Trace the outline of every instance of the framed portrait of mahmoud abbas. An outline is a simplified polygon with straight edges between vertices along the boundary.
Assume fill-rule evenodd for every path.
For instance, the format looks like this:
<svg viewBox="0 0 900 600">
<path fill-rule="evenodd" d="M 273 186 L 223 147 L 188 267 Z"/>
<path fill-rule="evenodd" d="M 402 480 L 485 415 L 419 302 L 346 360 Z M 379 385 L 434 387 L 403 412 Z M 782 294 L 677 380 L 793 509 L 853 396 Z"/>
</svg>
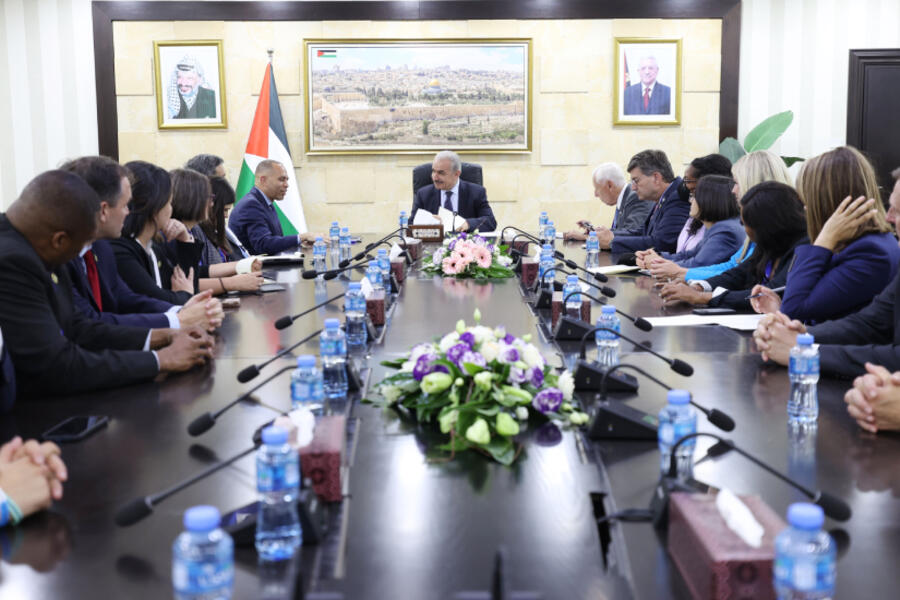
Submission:
<svg viewBox="0 0 900 600">
<path fill-rule="evenodd" d="M 519 153 L 531 151 L 531 39 L 341 40 L 304 40 L 304 61 L 306 136 L 305 150 L 309 154 L 372 154 L 429 153 L 446 148 L 483 153 Z"/>
<path fill-rule="evenodd" d="M 682 82 L 682 70 L 681 39 L 625 38 L 615 38 L 614 47 L 615 67 L 613 117 L 613 125 L 643 126 L 680 125 Z"/>
<path fill-rule="evenodd" d="M 158 125 L 159 129 L 170 129 L 227 128 L 225 94 L 223 40 L 179 41 L 154 41 L 154 62 Z"/>
</svg>

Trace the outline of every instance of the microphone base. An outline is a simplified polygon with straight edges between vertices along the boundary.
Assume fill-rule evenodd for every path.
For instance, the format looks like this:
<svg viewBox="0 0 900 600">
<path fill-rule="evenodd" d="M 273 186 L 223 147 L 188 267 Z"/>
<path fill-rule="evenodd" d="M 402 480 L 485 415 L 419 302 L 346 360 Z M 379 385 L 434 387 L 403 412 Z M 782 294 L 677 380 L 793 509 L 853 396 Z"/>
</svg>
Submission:
<svg viewBox="0 0 900 600">
<path fill-rule="evenodd" d="M 574 377 L 575 389 L 579 391 L 601 391 L 603 378 L 609 368 L 579 358 L 576 368 Z M 636 393 L 639 385 L 637 380 L 633 375 L 617 370 L 606 377 L 606 391 Z"/>
<path fill-rule="evenodd" d="M 348 392 L 354 392 L 363 391 L 365 388 L 365 378 L 354 362 L 348 358 L 347 362 L 345 363 L 345 367 L 348 385 Z"/>
<path fill-rule="evenodd" d="M 297 500 L 298 513 L 302 532 L 302 546 L 317 545 L 324 537 L 327 527 L 325 508 L 311 489 L 302 489 Z M 255 537 L 258 512 L 258 503 L 252 503 L 223 516 L 222 523 L 232 523 L 223 527 L 232 537 L 236 547 L 253 547 L 255 543 Z"/>
<path fill-rule="evenodd" d="M 580 341 L 586 333 L 590 331 L 592 327 L 589 322 L 566 315 L 562 315 L 558 320 L 553 332 L 553 336 L 555 340 L 575 340 Z M 590 315 L 590 304 L 588 303 L 587 310 Z M 582 314 L 584 311 L 584 305 L 582 305 Z"/>
<path fill-rule="evenodd" d="M 588 438 L 595 440 L 604 439 L 657 441 L 658 437 L 657 428 L 658 420 L 651 415 L 633 408 L 619 401 L 600 402 L 596 408 L 593 419 L 589 425 L 588 432 Z"/>
</svg>

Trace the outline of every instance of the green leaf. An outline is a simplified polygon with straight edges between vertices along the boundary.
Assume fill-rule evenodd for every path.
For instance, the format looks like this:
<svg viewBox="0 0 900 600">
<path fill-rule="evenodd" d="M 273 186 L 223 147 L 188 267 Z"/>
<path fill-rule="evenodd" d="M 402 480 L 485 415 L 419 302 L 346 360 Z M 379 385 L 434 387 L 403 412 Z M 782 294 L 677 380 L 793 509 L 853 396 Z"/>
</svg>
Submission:
<svg viewBox="0 0 900 600">
<path fill-rule="evenodd" d="M 463 374 L 454 363 L 446 359 L 438 359 L 434 361 L 433 360 L 434 364 L 439 364 L 447 367 L 451 374 L 454 379 L 463 376 Z"/>
<path fill-rule="evenodd" d="M 733 164 L 742 156 L 746 153 L 743 146 L 735 138 L 727 137 L 719 144 L 719 153 L 729 159 Z"/>
<path fill-rule="evenodd" d="M 497 415 L 500 410 L 500 406 L 494 405 L 489 407 L 483 408 L 478 408 L 477 411 L 480 415 L 491 417 Z"/>
<path fill-rule="evenodd" d="M 397 359 L 380 361 L 380 365 L 391 368 L 398 369 L 402 366 L 404 362 L 408 359 L 402 357 Z"/>
<path fill-rule="evenodd" d="M 747 153 L 759 150 L 769 149 L 772 145 L 784 132 L 791 125 L 793 118 L 793 112 L 789 110 L 771 116 L 764 120 L 750 131 L 744 139 L 744 147 Z"/>
<path fill-rule="evenodd" d="M 464 362 L 463 367 L 469 375 L 474 375 L 484 370 L 484 367 L 482 367 L 473 363 Z"/>
<path fill-rule="evenodd" d="M 491 455 L 496 461 L 506 466 L 511 465 L 516 455 L 513 442 L 508 438 L 500 436 L 501 437 L 495 437 L 487 444 L 483 446 Z"/>
<path fill-rule="evenodd" d="M 805 159 L 801 157 L 787 156 L 780 156 L 787 167 L 791 167 L 794 163 L 805 161 Z"/>
</svg>

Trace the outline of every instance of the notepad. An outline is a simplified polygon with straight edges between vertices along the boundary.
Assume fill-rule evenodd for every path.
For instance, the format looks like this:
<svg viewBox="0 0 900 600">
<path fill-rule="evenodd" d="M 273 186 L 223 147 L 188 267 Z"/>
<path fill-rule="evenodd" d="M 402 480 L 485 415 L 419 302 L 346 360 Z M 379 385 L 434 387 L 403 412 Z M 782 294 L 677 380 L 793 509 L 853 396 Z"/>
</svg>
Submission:
<svg viewBox="0 0 900 600">
<path fill-rule="evenodd" d="M 646 318 L 654 327 L 718 325 L 741 331 L 751 331 L 755 330 L 763 314 L 703 315 L 688 314 L 684 315 Z"/>
<path fill-rule="evenodd" d="M 632 265 L 610 265 L 612 266 L 597 267 L 593 267 L 587 270 L 593 273 L 599 273 L 609 275 L 628 273 L 639 271 L 640 267 Z"/>
</svg>

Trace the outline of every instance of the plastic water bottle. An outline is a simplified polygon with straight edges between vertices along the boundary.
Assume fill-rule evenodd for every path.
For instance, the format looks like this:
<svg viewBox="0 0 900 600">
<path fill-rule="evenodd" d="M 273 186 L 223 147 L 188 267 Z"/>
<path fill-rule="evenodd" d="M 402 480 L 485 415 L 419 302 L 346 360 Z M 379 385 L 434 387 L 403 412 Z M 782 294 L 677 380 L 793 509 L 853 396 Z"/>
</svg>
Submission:
<svg viewBox="0 0 900 600">
<path fill-rule="evenodd" d="M 255 545 L 260 559 L 276 561 L 291 558 L 301 543 L 302 535 L 297 508 L 300 476 L 299 453 L 288 444 L 287 430 L 271 426 L 262 431 L 263 444 L 257 452 L 256 466 L 257 470 L 257 487 L 260 494 L 260 498 Z"/>
<path fill-rule="evenodd" d="M 375 291 L 384 290 L 384 287 L 382 279 L 382 272 L 376 261 L 369 261 L 366 271 L 366 277 L 369 281 Z"/>
<path fill-rule="evenodd" d="M 597 361 L 600 365 L 610 367 L 619 364 L 619 337 L 615 334 L 611 332 L 603 330 L 599 330 L 595 332 L 595 341 L 597 346 L 598 356 Z M 596 327 L 603 327 L 615 330 L 617 332 L 621 332 L 621 323 L 614 306 L 608 305 L 604 305 L 601 309 L 601 315 L 596 322 Z"/>
<path fill-rule="evenodd" d="M 348 389 L 346 370 L 347 344 L 345 334 L 340 328 L 340 322 L 336 319 L 325 319 L 325 330 L 319 335 L 320 354 L 323 365 L 323 373 L 324 393 L 327 398 L 342 398 L 346 396 Z"/>
<path fill-rule="evenodd" d="M 337 221 L 332 222 L 329 230 L 330 244 L 332 252 L 337 252 L 339 249 L 339 241 L 341 229 Z"/>
<path fill-rule="evenodd" d="M 545 243 L 551 245 L 551 247 L 555 247 L 556 235 L 556 231 L 555 226 L 553 221 L 548 221 L 545 230 Z"/>
<path fill-rule="evenodd" d="M 788 419 L 790 423 L 805 424 L 811 424 L 816 422 L 818 414 L 817 385 L 819 377 L 819 360 L 818 347 L 814 343 L 814 337 L 809 334 L 799 334 L 795 345 L 790 352 L 789 370 L 791 383 L 791 394 L 787 404 Z"/>
<path fill-rule="evenodd" d="M 173 545 L 172 577 L 175 600 L 226 600 L 232 597 L 234 573 L 234 544 L 229 534 L 219 527 L 220 521 L 220 514 L 217 508 L 212 506 L 194 506 L 185 512 L 183 520 L 185 531 L 178 535 Z"/>
<path fill-rule="evenodd" d="M 298 409 L 303 407 L 313 410 L 322 408 L 324 395 L 322 372 L 316 367 L 316 357 L 312 355 L 302 355 L 297 358 L 297 368 L 291 374 L 291 389 L 292 409 Z"/>
<path fill-rule="evenodd" d="M 548 288 L 552 286 L 552 283 L 555 279 L 555 270 L 552 278 L 549 277 L 545 278 L 545 274 L 551 269 L 554 268 L 555 263 L 553 255 L 553 248 L 548 244 L 544 244 L 542 247 L 539 264 L 539 280 L 541 288 Z"/>
<path fill-rule="evenodd" d="M 383 248 L 380 248 L 377 253 L 377 261 L 382 277 L 382 282 L 385 288 L 386 289 L 390 290 L 391 274 L 391 265 L 387 249 Z"/>
<path fill-rule="evenodd" d="M 399 221 L 399 227 L 401 228 L 400 235 L 405 236 L 408 225 L 408 217 L 405 210 L 400 212 Z"/>
<path fill-rule="evenodd" d="M 327 246 L 324 242 L 322 236 L 317 236 L 313 245 L 313 269 L 320 273 L 319 277 L 322 277 L 321 273 L 327 270 L 326 262 Z"/>
<path fill-rule="evenodd" d="M 690 393 L 684 390 L 669 390 L 667 398 L 669 403 L 659 412 L 658 435 L 658 442 L 661 459 L 661 472 L 665 475 L 669 470 L 672 447 L 682 438 L 697 431 L 697 420 L 696 413 L 689 403 L 690 399 Z M 692 473 L 693 454 L 695 445 L 695 438 L 691 438 L 675 450 L 678 477 L 689 477 Z"/>
<path fill-rule="evenodd" d="M 823 509 L 817 505 L 809 503 L 796 503 L 790 505 L 787 512 L 789 527 L 777 535 L 774 543 L 775 553 L 773 573 L 776 593 L 779 600 L 821 600 L 833 598 L 835 590 L 835 575 L 836 545 L 830 535 L 821 529 L 825 519 Z"/>
<path fill-rule="evenodd" d="M 580 318 L 582 301 L 581 300 L 581 289 L 577 275 L 568 275 L 563 290 L 563 297 L 565 301 L 565 314 L 576 318 Z"/>
<path fill-rule="evenodd" d="M 586 269 L 589 269 L 599 267 L 599 252 L 600 254 L 599 241 L 595 231 L 591 231 L 586 241 L 586 257 L 584 265 Z"/>
<path fill-rule="evenodd" d="M 539 226 L 538 233 L 539 233 L 538 237 L 541 239 L 545 239 L 545 229 L 548 222 L 548 214 L 546 211 L 542 211 L 539 216 Z"/>
<path fill-rule="evenodd" d="M 343 227 L 340 232 L 339 239 L 339 258 L 341 261 L 350 259 L 351 255 L 351 239 L 348 227 Z"/>
<path fill-rule="evenodd" d="M 348 347 L 354 348 L 364 346 L 367 341 L 367 333 L 365 320 L 366 314 L 366 300 L 361 290 L 361 286 L 359 282 L 351 282 L 345 295 L 344 300 L 346 338 Z"/>
</svg>

